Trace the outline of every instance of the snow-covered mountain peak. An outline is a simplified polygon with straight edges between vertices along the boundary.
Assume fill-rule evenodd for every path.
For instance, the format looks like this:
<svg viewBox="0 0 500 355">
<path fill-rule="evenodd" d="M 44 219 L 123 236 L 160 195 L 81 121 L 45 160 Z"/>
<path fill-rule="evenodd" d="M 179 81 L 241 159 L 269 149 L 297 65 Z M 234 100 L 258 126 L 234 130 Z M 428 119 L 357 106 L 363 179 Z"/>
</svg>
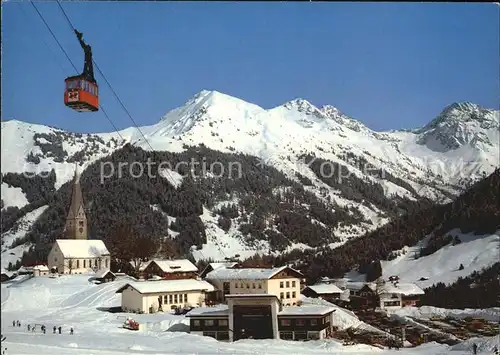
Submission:
<svg viewBox="0 0 500 355">
<path fill-rule="evenodd" d="M 500 128 L 499 117 L 500 111 L 496 110 L 486 109 L 478 105 L 468 102 L 456 102 L 445 107 L 441 113 L 434 119 L 421 129 L 414 131 L 421 136 L 417 141 L 418 144 L 425 145 L 432 150 L 444 152 L 457 149 L 468 144 L 477 149 L 483 150 L 485 145 L 490 147 L 498 143 L 498 129 Z"/>
<path fill-rule="evenodd" d="M 320 108 L 321 112 L 327 117 L 334 120 L 341 125 L 349 129 L 354 131 L 359 132 L 363 131 L 370 132 L 370 129 L 366 127 L 363 123 L 346 115 L 337 108 L 333 106 L 329 105 L 325 105 Z"/>
<path fill-rule="evenodd" d="M 307 115 L 315 115 L 319 117 L 323 117 L 324 115 L 323 114 L 318 108 L 308 101 L 304 99 L 300 98 L 297 98 L 287 102 L 281 106 L 289 110 L 294 110 L 298 112 L 303 113 Z"/>
</svg>

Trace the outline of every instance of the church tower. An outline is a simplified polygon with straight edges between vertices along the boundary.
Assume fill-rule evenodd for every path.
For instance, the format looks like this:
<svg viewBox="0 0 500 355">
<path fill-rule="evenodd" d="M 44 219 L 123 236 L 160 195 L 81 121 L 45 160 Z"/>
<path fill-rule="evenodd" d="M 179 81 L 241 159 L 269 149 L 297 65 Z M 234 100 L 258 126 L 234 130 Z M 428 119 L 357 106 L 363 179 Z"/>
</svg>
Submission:
<svg viewBox="0 0 500 355">
<path fill-rule="evenodd" d="M 73 181 L 73 185 L 70 208 L 67 216 L 64 230 L 65 238 L 70 239 L 88 239 L 87 221 L 84 209 L 83 197 L 79 180 L 80 177 L 75 167 L 75 173 Z"/>
</svg>

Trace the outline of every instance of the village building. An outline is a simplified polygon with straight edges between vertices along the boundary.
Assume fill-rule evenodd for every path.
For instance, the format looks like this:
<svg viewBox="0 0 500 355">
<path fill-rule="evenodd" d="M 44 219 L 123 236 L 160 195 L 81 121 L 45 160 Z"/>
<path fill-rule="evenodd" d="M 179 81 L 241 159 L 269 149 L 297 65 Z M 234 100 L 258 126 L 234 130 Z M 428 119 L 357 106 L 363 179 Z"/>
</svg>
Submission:
<svg viewBox="0 0 500 355">
<path fill-rule="evenodd" d="M 123 311 L 127 312 L 142 313 L 155 313 L 159 311 L 170 311 L 171 309 L 193 307 L 197 306 L 201 307 L 205 305 L 205 293 L 214 291 L 214 287 L 209 283 L 205 281 L 192 279 L 180 279 L 178 280 L 140 281 L 128 283 L 115 292 L 122 294 L 121 306 Z"/>
<path fill-rule="evenodd" d="M 49 275 L 49 268 L 45 265 L 37 265 L 33 267 L 33 276 L 44 276 Z"/>
<path fill-rule="evenodd" d="M 196 279 L 198 276 L 198 269 L 192 262 L 187 259 L 168 260 L 154 259 L 147 263 L 141 272 L 146 280 L 156 275 L 163 279 L 167 280 L 186 279 Z"/>
<path fill-rule="evenodd" d="M 83 197 L 79 180 L 79 175 L 75 169 L 70 205 L 64 228 L 64 238 L 56 239 L 49 253 L 47 263 L 49 270 L 56 273 L 65 274 L 86 273 L 92 271 L 96 271 L 102 268 L 109 268 L 111 261 L 109 252 L 102 240 L 88 240 L 88 233 L 87 220 L 84 208 Z"/>
<path fill-rule="evenodd" d="M 415 284 L 411 283 L 387 282 L 381 287 L 381 290 L 379 292 L 380 308 L 386 310 L 396 309 L 408 306 L 415 306 L 420 299 L 421 294 L 422 295 L 426 293 L 423 290 Z"/>
<path fill-rule="evenodd" d="M 111 260 L 109 251 L 102 240 L 66 239 L 57 239 L 50 250 L 48 257 L 48 266 L 51 271 L 62 274 L 80 274 L 99 270 L 102 268 L 109 268 Z"/>
<path fill-rule="evenodd" d="M 396 309 L 408 306 L 412 306 L 416 305 L 424 291 L 415 284 L 411 283 L 402 283 L 385 281 L 378 286 L 374 283 L 350 282 L 346 283 L 346 287 L 350 292 L 350 307 L 353 309 L 379 308 L 383 310 L 387 310 Z"/>
<path fill-rule="evenodd" d="M 297 306 L 283 307 L 280 301 L 276 295 L 264 294 L 235 294 L 226 296 L 228 304 L 215 307 L 193 309 L 186 315 L 190 320 L 190 329 L 191 333 L 212 337 L 221 341 L 234 341 L 247 338 L 260 339 L 282 339 L 291 340 L 324 339 L 332 335 L 332 313 L 336 310 L 332 307 L 318 305 L 310 306 Z"/>
<path fill-rule="evenodd" d="M 260 294 L 275 295 L 284 306 L 289 306 L 296 305 L 300 298 L 301 283 L 304 277 L 302 273 L 287 266 L 271 268 L 230 268 L 220 267 L 206 274 L 205 279 L 214 285 L 217 290 L 215 301 L 221 302 L 225 302 L 228 295 L 247 294 Z"/>
<path fill-rule="evenodd" d="M 343 291 L 334 284 L 318 284 L 314 285 L 306 286 L 301 292 L 304 296 L 314 298 L 321 298 L 325 300 L 333 303 L 334 301 L 339 300 L 344 291 Z"/>
<path fill-rule="evenodd" d="M 116 274 L 112 272 L 109 268 L 104 268 L 99 270 L 88 280 L 92 281 L 96 281 L 100 283 L 113 282 L 116 278 Z"/>
</svg>

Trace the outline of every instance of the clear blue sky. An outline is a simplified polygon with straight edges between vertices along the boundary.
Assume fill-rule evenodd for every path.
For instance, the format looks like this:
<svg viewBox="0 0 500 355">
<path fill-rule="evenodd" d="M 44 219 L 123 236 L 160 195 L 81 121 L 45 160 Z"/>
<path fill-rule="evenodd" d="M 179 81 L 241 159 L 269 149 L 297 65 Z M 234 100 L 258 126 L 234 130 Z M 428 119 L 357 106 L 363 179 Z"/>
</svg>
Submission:
<svg viewBox="0 0 500 355">
<path fill-rule="evenodd" d="M 374 129 L 411 128 L 423 125 L 433 118 L 447 105 L 455 101 L 469 101 L 491 108 L 498 108 L 499 84 L 499 8 L 496 4 L 450 3 L 275 3 L 117 2 L 62 2 L 63 6 L 75 26 L 92 46 L 95 59 L 139 125 L 155 124 L 168 110 L 179 106 L 202 89 L 215 90 L 270 108 L 298 97 L 307 99 L 316 105 L 331 104 Z M 75 72 L 28 1 L 3 3 L 2 116 L 82 132 L 109 132 L 113 129 L 101 112 L 80 114 L 65 107 L 63 101 L 64 79 Z M 83 51 L 55 2 L 36 2 L 37 6 L 80 71 L 83 67 Z M 119 129 L 133 126 L 100 76 L 96 74 L 101 90 L 101 102 Z"/>
</svg>

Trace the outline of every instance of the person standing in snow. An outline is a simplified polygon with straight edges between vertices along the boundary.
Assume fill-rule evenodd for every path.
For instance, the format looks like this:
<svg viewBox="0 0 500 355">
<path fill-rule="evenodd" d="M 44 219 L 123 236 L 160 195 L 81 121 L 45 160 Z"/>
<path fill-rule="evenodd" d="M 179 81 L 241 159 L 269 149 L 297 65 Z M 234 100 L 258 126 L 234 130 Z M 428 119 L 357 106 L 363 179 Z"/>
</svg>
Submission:
<svg viewBox="0 0 500 355">
<path fill-rule="evenodd" d="M 53 334 L 56 334 L 56 329 L 57 329 L 55 325 L 53 327 Z"/>
<path fill-rule="evenodd" d="M 13 327 L 17 326 L 16 325 L 16 321 L 14 319 L 12 322 Z"/>
<path fill-rule="evenodd" d="M 475 355 L 477 354 L 477 344 L 473 343 L 472 346 L 472 353 Z"/>
<path fill-rule="evenodd" d="M 60 325 L 58 328 L 58 333 L 61 334 L 62 329 Z"/>
<path fill-rule="evenodd" d="M 73 327 L 71 327 L 70 330 L 70 335 L 73 335 L 74 331 Z"/>
<path fill-rule="evenodd" d="M 27 327 L 28 333 L 31 329 L 31 325 L 29 324 L 28 323 Z"/>
</svg>

